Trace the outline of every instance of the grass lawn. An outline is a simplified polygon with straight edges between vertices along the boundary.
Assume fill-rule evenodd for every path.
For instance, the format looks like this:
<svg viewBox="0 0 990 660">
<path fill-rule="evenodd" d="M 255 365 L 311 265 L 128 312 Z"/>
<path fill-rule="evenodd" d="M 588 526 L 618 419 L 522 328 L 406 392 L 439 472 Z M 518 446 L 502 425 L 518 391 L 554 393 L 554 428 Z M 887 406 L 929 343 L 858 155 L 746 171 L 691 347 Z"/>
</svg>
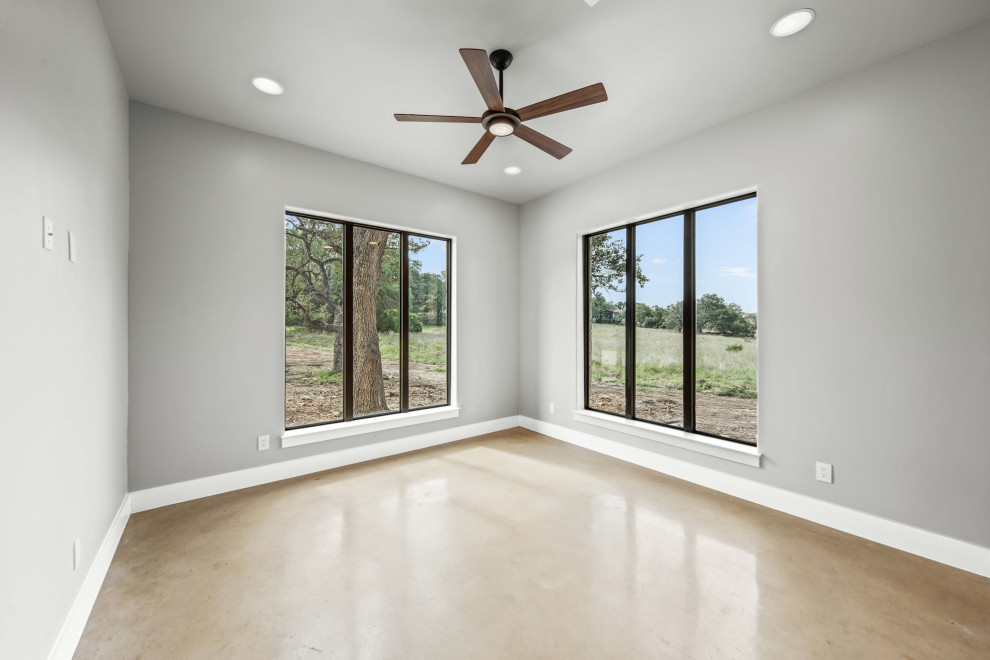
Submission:
<svg viewBox="0 0 990 660">
<path fill-rule="evenodd" d="M 755 339 L 703 334 L 697 337 L 697 391 L 726 396 L 757 398 L 757 343 Z M 682 338 L 680 333 L 666 329 L 636 328 L 637 389 L 654 387 L 682 389 Z M 606 383 L 623 381 L 624 367 L 624 326 L 609 324 L 592 324 L 592 355 L 591 372 L 592 380 Z M 603 352 L 607 358 L 615 355 L 615 360 L 604 364 L 601 359 Z"/>
<path fill-rule="evenodd" d="M 410 333 L 410 363 L 431 365 L 430 371 L 446 371 L 446 326 L 424 326 L 422 333 Z M 333 351 L 334 335 L 307 330 L 299 326 L 287 326 L 286 331 L 286 345 L 325 351 Z M 381 357 L 386 360 L 399 360 L 399 333 L 388 332 L 379 334 Z"/>
</svg>

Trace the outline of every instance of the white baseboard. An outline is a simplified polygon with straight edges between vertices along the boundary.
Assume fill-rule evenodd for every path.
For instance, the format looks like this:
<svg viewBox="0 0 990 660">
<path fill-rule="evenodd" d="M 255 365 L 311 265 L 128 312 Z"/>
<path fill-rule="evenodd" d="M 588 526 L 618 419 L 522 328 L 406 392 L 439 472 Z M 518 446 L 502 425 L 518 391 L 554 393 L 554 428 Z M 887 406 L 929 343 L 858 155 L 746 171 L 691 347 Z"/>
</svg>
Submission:
<svg viewBox="0 0 990 660">
<path fill-rule="evenodd" d="M 131 512 L 131 496 L 126 494 L 114 518 L 86 575 L 53 647 L 49 655 L 49 660 L 70 660 L 74 654 L 100 590 Z"/>
<path fill-rule="evenodd" d="M 729 474 L 590 434 L 520 415 L 520 426 L 560 440 L 780 511 L 860 537 L 986 577 L 990 577 L 990 549 L 891 520 Z"/>
<path fill-rule="evenodd" d="M 516 415 L 504 418 L 466 425 L 380 442 L 310 456 L 132 492 L 131 497 L 132 511 L 138 512 L 205 497 L 367 461 L 452 442 L 519 426 L 519 419 Z"/>
</svg>

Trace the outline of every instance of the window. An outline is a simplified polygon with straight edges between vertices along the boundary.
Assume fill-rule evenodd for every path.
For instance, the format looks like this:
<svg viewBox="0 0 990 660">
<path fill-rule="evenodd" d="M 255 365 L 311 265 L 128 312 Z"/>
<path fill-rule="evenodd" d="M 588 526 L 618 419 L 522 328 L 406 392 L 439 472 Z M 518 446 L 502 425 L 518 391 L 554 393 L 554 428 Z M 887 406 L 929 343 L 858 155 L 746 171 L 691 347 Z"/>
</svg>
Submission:
<svg viewBox="0 0 990 660">
<path fill-rule="evenodd" d="M 285 428 L 290 429 L 450 405 L 449 376 L 450 240 L 315 216 L 287 212 L 285 219 L 286 242 L 285 279 Z"/>
<path fill-rule="evenodd" d="M 585 409 L 750 444 L 757 443 L 757 361 L 756 194 L 752 194 L 584 236 Z"/>
</svg>

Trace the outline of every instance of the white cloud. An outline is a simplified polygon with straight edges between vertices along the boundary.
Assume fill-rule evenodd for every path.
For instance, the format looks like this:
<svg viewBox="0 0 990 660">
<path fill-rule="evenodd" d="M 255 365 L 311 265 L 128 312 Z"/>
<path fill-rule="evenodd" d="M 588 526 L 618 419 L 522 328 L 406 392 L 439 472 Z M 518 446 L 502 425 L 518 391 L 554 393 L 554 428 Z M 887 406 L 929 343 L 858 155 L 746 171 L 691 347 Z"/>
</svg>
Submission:
<svg viewBox="0 0 990 660">
<path fill-rule="evenodd" d="M 652 263 L 657 264 L 662 264 L 667 262 L 668 260 L 664 258 L 655 258 L 651 260 Z"/>
<path fill-rule="evenodd" d="M 756 278 L 756 273 L 749 267 L 721 267 L 717 269 L 718 276 L 729 277 Z"/>
</svg>

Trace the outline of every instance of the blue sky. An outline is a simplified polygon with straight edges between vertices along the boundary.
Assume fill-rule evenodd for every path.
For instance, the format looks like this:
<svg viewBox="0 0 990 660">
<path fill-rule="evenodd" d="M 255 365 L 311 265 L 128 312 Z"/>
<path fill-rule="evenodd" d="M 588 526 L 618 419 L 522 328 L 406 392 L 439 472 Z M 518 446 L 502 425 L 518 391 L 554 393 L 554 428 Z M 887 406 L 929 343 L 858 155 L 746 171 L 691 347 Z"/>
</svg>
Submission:
<svg viewBox="0 0 990 660">
<path fill-rule="evenodd" d="M 696 290 L 699 297 L 706 293 L 715 293 L 729 302 L 738 303 L 745 312 L 757 312 L 756 216 L 757 200 L 753 198 L 698 212 L 696 216 Z M 642 255 L 641 268 L 649 280 L 643 288 L 636 287 L 637 302 L 665 307 L 681 299 L 683 288 L 683 216 L 678 216 L 641 225 L 637 229 L 636 242 L 637 252 Z M 624 295 L 605 292 L 611 300 L 623 300 Z M 625 234 L 621 231 L 616 234 L 620 238 Z"/>
<path fill-rule="evenodd" d="M 429 245 L 418 252 L 411 255 L 411 258 L 422 262 L 421 272 L 442 273 L 446 267 L 446 241 L 425 239 L 414 236 L 410 236 L 418 241 L 429 240 Z"/>
<path fill-rule="evenodd" d="M 715 293 L 724 298 L 727 303 L 738 303 L 747 312 L 757 312 L 757 230 L 757 198 L 752 198 L 702 211 L 696 213 L 696 291 L 699 297 L 706 293 Z"/>
</svg>

